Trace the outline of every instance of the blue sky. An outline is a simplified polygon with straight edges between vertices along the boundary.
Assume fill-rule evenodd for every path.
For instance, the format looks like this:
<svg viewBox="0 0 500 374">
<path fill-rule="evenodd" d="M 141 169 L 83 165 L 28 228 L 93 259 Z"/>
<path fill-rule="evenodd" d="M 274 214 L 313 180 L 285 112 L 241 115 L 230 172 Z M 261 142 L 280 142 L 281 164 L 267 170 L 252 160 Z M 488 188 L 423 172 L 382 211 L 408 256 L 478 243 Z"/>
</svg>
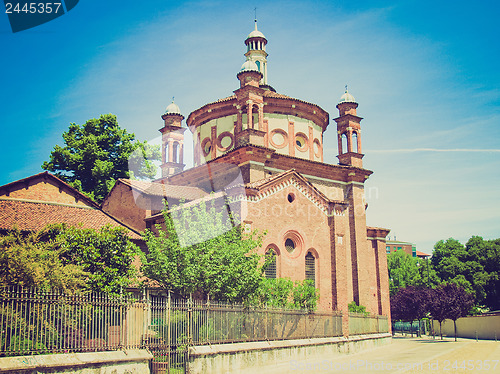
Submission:
<svg viewBox="0 0 500 374">
<path fill-rule="evenodd" d="M 239 86 L 235 76 L 244 60 L 244 39 L 253 28 L 254 5 L 257 9 L 259 28 L 268 38 L 268 81 L 278 92 L 318 104 L 336 118 L 336 105 L 346 83 L 359 104 L 358 114 L 365 118 L 362 122 L 364 166 L 374 172 L 366 184 L 369 225 L 392 228 L 391 237 L 416 243 L 419 250 L 429 253 L 437 240 L 453 237 L 464 242 L 473 235 L 500 238 L 500 82 L 499 3 L 494 1 L 329 1 L 256 1 L 252 3 L 235 1 L 178 1 L 152 0 L 144 2 L 82 0 L 74 9 L 58 19 L 32 29 L 12 34 L 5 12 L 0 15 L 1 76 L 0 95 L 1 156 L 0 185 L 40 172 L 55 144 L 62 144 L 61 135 L 71 122 L 80 123 L 105 113 L 117 114 L 120 125 L 143 141 L 158 137 L 162 121 L 160 117 L 173 96 L 185 116 L 204 104 L 229 95 Z M 336 138 L 334 122 L 325 133 L 325 162 L 336 163 Z"/>
</svg>

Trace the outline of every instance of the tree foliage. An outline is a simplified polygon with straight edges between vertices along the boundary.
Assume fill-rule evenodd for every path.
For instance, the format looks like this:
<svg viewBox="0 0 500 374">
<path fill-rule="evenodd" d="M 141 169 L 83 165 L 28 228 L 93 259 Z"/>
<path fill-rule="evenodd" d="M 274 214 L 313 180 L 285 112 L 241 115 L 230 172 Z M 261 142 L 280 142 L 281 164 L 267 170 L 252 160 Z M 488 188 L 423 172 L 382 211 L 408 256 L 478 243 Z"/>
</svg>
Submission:
<svg viewBox="0 0 500 374">
<path fill-rule="evenodd" d="M 427 289 L 412 286 L 408 286 L 404 288 L 400 288 L 398 292 L 393 296 L 391 298 L 391 313 L 392 319 L 410 322 L 424 318 L 427 312 L 429 294 Z"/>
<path fill-rule="evenodd" d="M 353 301 L 348 304 L 348 310 L 349 312 L 358 313 L 364 314 L 364 315 L 368 316 L 370 313 L 366 311 L 366 307 L 362 305 L 359 305 L 355 302 L 357 301 Z"/>
<path fill-rule="evenodd" d="M 457 284 L 473 295 L 479 305 L 484 305 L 493 310 L 500 309 L 500 239 L 492 240 L 483 240 L 481 237 L 475 236 L 469 240 L 465 246 L 456 240 L 451 238 L 445 241 L 440 241 L 435 245 L 432 260 L 432 264 L 438 275 L 444 282 Z"/>
<path fill-rule="evenodd" d="M 89 274 L 85 272 L 81 266 L 63 261 L 61 257 L 63 250 L 57 240 L 43 241 L 44 231 L 24 235 L 18 230 L 13 230 L 4 236 L 0 236 L 0 286 L 9 286 L 35 287 L 47 290 L 51 288 L 57 288 L 69 293 L 86 287 L 85 283 Z"/>
<path fill-rule="evenodd" d="M 441 324 L 446 319 L 450 319 L 454 321 L 455 329 L 455 341 L 456 339 L 456 321 L 458 318 L 467 316 L 471 311 L 474 304 L 474 299 L 471 293 L 468 292 L 463 288 L 453 283 L 449 283 L 447 284 L 442 284 L 435 289 L 429 291 L 429 299 L 427 303 L 427 309 L 433 319 L 437 320 L 440 325 L 440 334 L 442 340 Z"/>
<path fill-rule="evenodd" d="M 212 203 L 184 204 L 163 211 L 165 227 L 157 226 L 157 233 L 146 229 L 144 236 L 149 251 L 142 255 L 142 272 L 149 278 L 157 282 L 164 288 L 181 297 L 186 297 L 194 293 L 220 301 L 241 302 L 254 305 L 303 309 L 311 311 L 316 309 L 319 296 L 318 291 L 309 280 L 293 282 L 288 279 L 266 279 L 263 275 L 263 271 L 273 260 L 272 256 L 261 256 L 256 251 L 262 244 L 263 233 L 256 232 L 245 233 L 240 225 L 234 225 L 234 217 L 226 216 L 223 211 L 214 204 L 212 199 Z"/>
<path fill-rule="evenodd" d="M 84 229 L 59 225 L 51 225 L 41 231 L 25 235 L 16 230 L 0 238 L 0 281 L 2 286 L 13 286 L 36 287 L 45 289 L 56 288 L 69 292 L 74 292 L 78 290 L 89 290 L 110 293 L 117 293 L 133 279 L 135 272 L 132 262 L 137 249 L 128 239 L 124 230 L 119 228 L 105 227 L 98 231 L 90 229 Z"/>
<path fill-rule="evenodd" d="M 52 172 L 57 176 L 98 202 L 101 202 L 111 189 L 118 178 L 142 177 L 153 178 L 156 173 L 156 166 L 147 160 L 160 158 L 159 148 L 150 146 L 144 142 L 137 141 L 134 134 L 130 134 L 118 125 L 116 115 L 101 115 L 99 119 L 91 119 L 81 126 L 74 123 L 70 124 L 68 131 L 63 133 L 64 146 L 56 145 L 51 153 L 50 161 L 42 163 L 42 168 Z M 129 169 L 129 163 L 134 166 L 134 176 Z"/>
<path fill-rule="evenodd" d="M 446 319 L 450 319 L 454 321 L 455 325 L 455 339 L 456 337 L 456 320 L 461 317 L 467 316 L 471 311 L 474 304 L 474 299 L 472 295 L 461 287 L 453 283 L 441 284 L 434 289 L 430 288 L 417 287 L 409 286 L 404 288 L 400 288 L 395 295 L 391 296 L 391 319 L 410 322 L 423 319 L 425 317 L 430 317 L 439 322 L 441 331 L 441 324 Z"/>
<path fill-rule="evenodd" d="M 50 226 L 50 234 L 55 235 L 60 244 L 62 250 L 61 257 L 64 262 L 81 266 L 88 274 L 87 285 L 91 290 L 111 294 L 118 294 L 135 279 L 136 271 L 133 262 L 138 250 L 136 246 L 128 239 L 125 229 L 105 226 L 98 230 L 69 227 L 62 225 Z"/>
<path fill-rule="evenodd" d="M 317 302 L 319 298 L 319 292 L 315 287 L 311 280 L 298 281 L 294 282 L 287 278 L 281 278 L 271 279 L 263 278 L 259 287 L 254 294 L 250 296 L 249 301 L 250 304 L 261 306 L 266 306 L 282 308 L 304 309 L 310 311 L 314 311 L 317 307 Z"/>
<path fill-rule="evenodd" d="M 428 260 L 413 257 L 402 250 L 398 250 L 387 255 L 389 279 L 390 296 L 396 295 L 398 288 L 404 288 L 408 286 L 421 287 L 434 287 L 441 283 L 441 282 L 436 272 Z"/>
<path fill-rule="evenodd" d="M 222 212 L 213 205 L 202 202 L 197 205 L 183 204 L 168 211 L 164 210 L 165 229 L 157 225 L 158 235 L 148 230 L 143 234 L 148 247 L 148 253 L 143 255 L 142 271 L 148 277 L 156 281 L 163 287 L 182 297 L 197 292 L 205 296 L 222 301 L 244 301 L 259 288 L 262 281 L 262 257 L 255 252 L 262 242 L 262 234 L 255 232 L 245 234 L 240 226 L 232 226 L 232 219 L 224 219 Z"/>
</svg>

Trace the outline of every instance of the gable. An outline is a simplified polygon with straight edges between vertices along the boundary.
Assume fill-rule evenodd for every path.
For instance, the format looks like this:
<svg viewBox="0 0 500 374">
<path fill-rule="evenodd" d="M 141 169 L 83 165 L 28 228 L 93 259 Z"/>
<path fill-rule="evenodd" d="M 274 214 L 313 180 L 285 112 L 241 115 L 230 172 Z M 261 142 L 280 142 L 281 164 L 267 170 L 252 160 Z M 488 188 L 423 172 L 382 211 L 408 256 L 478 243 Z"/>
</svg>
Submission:
<svg viewBox="0 0 500 374">
<path fill-rule="evenodd" d="M 4 185 L 0 187 L 0 199 L 7 200 L 16 200 L 36 202 L 40 202 L 55 203 L 74 206 L 89 207 L 97 207 L 97 204 L 58 178 L 46 172 L 38 174 Z"/>
<path fill-rule="evenodd" d="M 251 202 L 257 202 L 273 195 L 281 191 L 290 186 L 292 186 L 321 211 L 328 216 L 335 215 L 344 215 L 348 204 L 343 201 L 332 200 L 328 198 L 304 177 L 292 169 L 288 171 L 275 175 L 263 180 L 245 185 L 247 192 L 247 200 Z"/>
</svg>

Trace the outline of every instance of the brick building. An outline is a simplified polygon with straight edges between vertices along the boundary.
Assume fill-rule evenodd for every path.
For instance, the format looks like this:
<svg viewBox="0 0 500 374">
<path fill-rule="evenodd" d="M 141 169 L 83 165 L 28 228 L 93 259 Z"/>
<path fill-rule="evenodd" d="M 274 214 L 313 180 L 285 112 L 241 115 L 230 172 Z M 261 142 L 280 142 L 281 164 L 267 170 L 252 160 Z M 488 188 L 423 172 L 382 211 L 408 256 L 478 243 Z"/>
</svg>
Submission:
<svg viewBox="0 0 500 374">
<path fill-rule="evenodd" d="M 390 230 L 366 226 L 364 183 L 372 172 L 362 167 L 361 117 L 357 115 L 358 104 L 346 88 L 337 105 L 338 115 L 334 120 L 338 141 L 338 163 L 333 164 L 323 156 L 323 135 L 330 124 L 329 114 L 318 105 L 278 93 L 267 81 L 267 38 L 256 28 L 258 23 L 246 39 L 246 60 L 237 74 L 239 86 L 232 95 L 215 101 L 191 112 L 185 123 L 194 136 L 194 167 L 184 171 L 184 117 L 176 103 L 169 104 L 162 118 L 164 122 L 160 130 L 163 144 L 162 177 L 151 185 L 121 179 L 103 202 L 103 209 L 139 231 L 161 221 L 161 197 L 176 201 L 183 197 L 189 201 L 211 198 L 231 197 L 229 209 L 240 213 L 242 224 L 249 229 L 268 230 L 261 254 L 271 251 L 276 254 L 276 261 L 266 272 L 267 277 L 287 277 L 293 280 L 312 279 L 320 292 L 319 309 L 347 311 L 347 304 L 353 300 L 375 314 L 390 315 L 385 238 Z"/>
<path fill-rule="evenodd" d="M 16 228 L 22 232 L 33 232 L 41 230 L 50 224 L 66 223 L 67 225 L 89 229 L 99 229 L 107 225 L 125 229 L 129 238 L 136 244 L 143 247 L 144 243 L 139 233 L 124 225 L 113 217 L 101 210 L 97 204 L 87 197 L 60 179 L 47 172 L 44 172 L 0 186 L 0 235 L 4 235 L 9 231 Z"/>
</svg>

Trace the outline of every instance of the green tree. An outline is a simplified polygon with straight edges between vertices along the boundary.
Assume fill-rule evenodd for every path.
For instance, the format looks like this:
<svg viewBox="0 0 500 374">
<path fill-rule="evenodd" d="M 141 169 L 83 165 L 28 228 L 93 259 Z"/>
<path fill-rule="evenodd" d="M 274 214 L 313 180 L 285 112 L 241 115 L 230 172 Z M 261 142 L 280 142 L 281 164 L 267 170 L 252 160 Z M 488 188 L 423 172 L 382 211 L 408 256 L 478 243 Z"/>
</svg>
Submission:
<svg viewBox="0 0 500 374">
<path fill-rule="evenodd" d="M 474 236 L 469 240 L 465 246 L 458 241 L 452 238 L 445 241 L 441 240 L 435 244 L 432 260 L 432 264 L 440 278 L 445 282 L 454 283 L 471 293 L 474 297 L 478 305 L 485 305 L 489 308 L 495 310 L 500 308 L 500 239 L 492 240 L 485 240 L 479 236 Z"/>
<path fill-rule="evenodd" d="M 89 290 L 114 294 L 120 293 L 122 288 L 130 283 L 134 279 L 135 269 L 132 263 L 136 252 L 136 247 L 129 240 L 124 229 L 106 226 L 97 231 L 92 229 L 84 229 L 59 225 L 50 225 L 38 232 L 25 235 L 15 230 L 6 236 L 0 237 L 0 281 L 2 285 L 7 286 L 17 285 L 26 287 L 55 288 L 71 292 L 79 290 Z"/>
<path fill-rule="evenodd" d="M 249 299 L 259 288 L 263 279 L 262 273 L 263 265 L 262 256 L 255 251 L 262 245 L 262 234 L 255 232 L 245 234 L 240 226 L 232 226 L 232 217 L 224 217 L 223 212 L 212 204 L 199 203 L 198 205 L 182 204 L 169 210 L 164 210 L 165 229 L 157 225 L 158 235 L 147 229 L 143 235 L 148 247 L 148 253 L 143 255 L 142 271 L 148 277 L 156 281 L 163 287 L 184 298 L 191 293 L 198 292 L 212 299 L 223 301 L 241 302 Z"/>
<path fill-rule="evenodd" d="M 68 131 L 63 133 L 64 146 L 56 145 L 50 156 L 50 161 L 42 163 L 42 169 L 53 172 L 57 176 L 93 199 L 100 203 L 111 189 L 118 178 L 144 177 L 151 178 L 156 175 L 156 165 L 148 160 L 159 160 L 160 156 L 159 148 L 150 146 L 144 142 L 137 141 L 134 134 L 130 134 L 119 126 L 115 115 L 101 115 L 99 119 L 91 119 L 81 126 L 74 123 L 70 124 Z M 128 168 L 131 164 L 134 173 Z"/>
<path fill-rule="evenodd" d="M 134 259 L 139 250 L 129 239 L 125 229 L 116 227 L 105 226 L 98 230 L 69 227 L 62 225 L 48 227 L 51 235 L 57 234 L 56 238 L 62 249 L 61 257 L 65 263 L 80 265 L 88 274 L 87 285 L 91 290 L 111 294 L 118 294 L 135 279 L 136 269 L 133 264 Z"/>
<path fill-rule="evenodd" d="M 387 255 L 389 279 L 390 294 L 395 295 L 398 289 L 410 286 L 415 286 L 420 285 L 423 281 L 419 270 L 419 266 L 417 266 L 417 260 L 402 250 L 399 250 L 388 255 Z"/>
<path fill-rule="evenodd" d="M 24 235 L 18 230 L 13 230 L 4 236 L 0 236 L 0 286 L 9 286 L 35 287 L 47 290 L 53 288 L 61 289 L 68 293 L 72 293 L 79 289 L 85 288 L 89 274 L 84 271 L 82 266 L 70 263 L 66 263 L 60 258 L 63 250 L 56 240 L 43 241 L 44 231 Z"/>
</svg>

